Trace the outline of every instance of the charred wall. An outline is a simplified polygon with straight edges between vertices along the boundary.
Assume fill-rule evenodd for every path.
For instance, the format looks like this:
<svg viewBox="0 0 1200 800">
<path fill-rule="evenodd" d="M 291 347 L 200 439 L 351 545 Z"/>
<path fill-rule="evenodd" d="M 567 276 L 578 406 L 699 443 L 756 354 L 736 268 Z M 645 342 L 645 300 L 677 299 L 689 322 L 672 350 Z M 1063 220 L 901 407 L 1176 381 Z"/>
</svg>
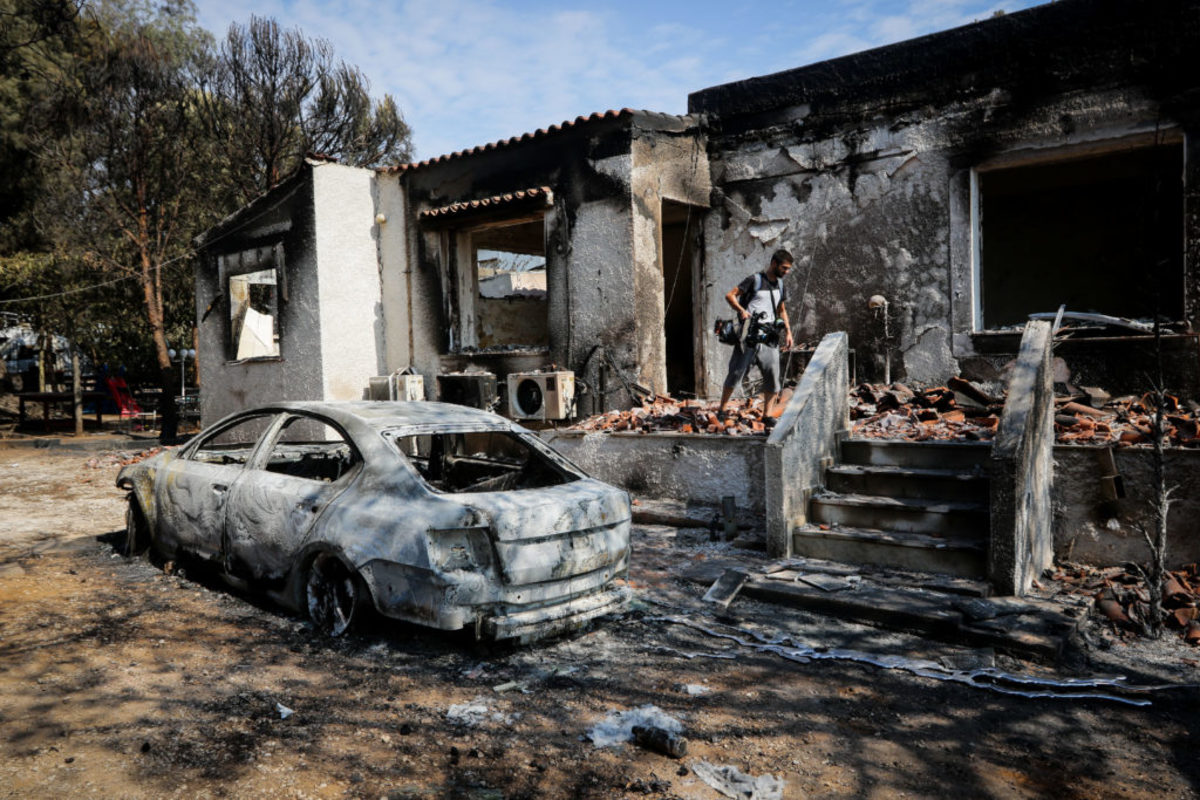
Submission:
<svg viewBox="0 0 1200 800">
<path fill-rule="evenodd" d="M 201 417 L 206 426 L 229 413 L 259 404 L 284 400 L 310 400 L 323 399 L 323 371 L 316 255 L 312 168 L 307 166 L 294 177 L 205 234 L 199 245 L 203 251 L 195 273 L 198 333 L 197 362 L 203 382 Z M 279 302 L 279 357 L 239 361 L 231 359 L 228 286 L 218 267 L 218 256 L 282 243 L 284 261 Z"/>
<path fill-rule="evenodd" d="M 640 112 L 621 112 L 613 118 L 582 122 L 528 141 L 477 150 L 414 167 L 401 177 L 407 197 L 409 222 L 414 230 L 413 299 L 439 331 L 429 349 L 413 358 L 422 372 L 438 372 L 441 362 L 485 368 L 503 375 L 512 353 L 465 347 L 454 337 L 468 325 L 462 290 L 471 277 L 462 273 L 465 260 L 454 248 L 463 246 L 461 232 L 500 221 L 522 209 L 499 206 L 432 221 L 420 212 L 541 187 L 550 188 L 553 204 L 544 207 L 548 346 L 539 365 L 573 369 L 588 388 L 579 412 L 630 404 L 625 385 L 633 382 L 665 390 L 663 355 L 653 339 L 662 337 L 662 284 L 658 261 L 658 215 L 662 195 L 690 200 L 707 199 L 707 169 L 702 166 L 689 181 L 704 188 L 689 192 L 679 187 L 690 179 L 676 177 L 675 157 L 640 164 L 635 154 L 662 144 L 662 151 L 676 152 L 675 137 L 695 137 L 694 125 L 677 117 Z M 692 161 L 705 159 L 703 148 L 690 147 Z M 537 214 L 538 206 L 523 211 Z"/>
<path fill-rule="evenodd" d="M 704 115 L 715 191 L 705 230 L 705 265 L 712 287 L 703 306 L 708 319 L 729 315 L 721 296 L 746 275 L 764 268 L 773 249 L 786 246 L 798 259 L 789 281 L 789 312 L 798 338 L 813 340 L 832 329 L 849 331 L 861 378 L 881 379 L 888 358 L 893 378 L 934 383 L 960 371 L 994 371 L 1015 353 L 1016 336 L 1009 350 L 976 346 L 988 329 L 978 310 L 980 297 L 977 179 L 981 171 L 1163 144 L 1194 152 L 1200 107 L 1200 79 L 1190 56 L 1200 44 L 1200 2 L 1179 0 L 1143 6 L 1107 0 L 1068 0 L 808 67 L 704 90 L 690 96 L 689 111 Z M 1196 197 L 1200 171 L 1190 158 L 1183 180 L 1183 274 L 1161 284 L 1162 293 L 1184 294 L 1184 322 L 1195 317 L 1200 223 Z M 725 349 L 707 337 L 708 392 L 717 391 Z M 876 293 L 890 301 L 886 335 L 882 313 L 867 306 Z M 1129 273 L 1144 281 L 1148 271 L 1131 263 Z"/>
</svg>

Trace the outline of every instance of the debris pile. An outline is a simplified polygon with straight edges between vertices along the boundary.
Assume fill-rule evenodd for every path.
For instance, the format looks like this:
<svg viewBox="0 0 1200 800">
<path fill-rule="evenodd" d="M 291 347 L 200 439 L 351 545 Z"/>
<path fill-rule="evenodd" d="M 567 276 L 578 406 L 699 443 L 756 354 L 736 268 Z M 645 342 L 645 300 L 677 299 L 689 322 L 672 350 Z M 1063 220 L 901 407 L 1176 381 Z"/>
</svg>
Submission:
<svg viewBox="0 0 1200 800">
<path fill-rule="evenodd" d="M 121 451 L 108 453 L 90 458 L 85 462 L 85 467 L 92 469 L 97 469 L 109 466 L 126 466 L 140 462 L 170 448 L 159 446 L 136 452 Z"/>
<path fill-rule="evenodd" d="M 965 379 L 954 377 L 944 386 L 914 390 L 901 383 L 882 385 L 864 383 L 850 391 L 849 398 L 853 435 L 865 438 L 895 438 L 915 441 L 964 439 L 975 440 L 990 440 L 995 434 L 1003 407 L 1003 398 L 994 397 L 978 386 Z"/>
<path fill-rule="evenodd" d="M 953 377 L 943 386 L 914 390 L 901 383 L 885 385 L 863 383 L 849 392 L 849 401 L 853 435 L 864 438 L 906 439 L 911 441 L 964 439 L 987 440 L 993 438 L 1004 408 L 1004 397 L 992 395 L 979 386 L 965 379 Z M 1055 400 L 1054 423 L 1057 443 L 1122 446 L 1149 445 L 1153 438 L 1155 396 L 1151 394 L 1111 398 L 1101 390 L 1057 396 Z M 1200 403 L 1183 403 L 1174 396 L 1166 395 L 1165 444 L 1178 447 L 1200 447 Z"/>
<path fill-rule="evenodd" d="M 1148 630 L 1152 613 L 1150 592 L 1140 570 L 1132 565 L 1101 568 L 1072 563 L 1061 563 L 1051 575 L 1065 593 L 1089 596 L 1094 600 L 1096 610 L 1121 631 L 1144 634 Z M 1200 645 L 1200 566 L 1194 563 L 1169 573 L 1162 594 L 1165 626 L 1180 631 L 1184 640 L 1191 645 Z"/>
<path fill-rule="evenodd" d="M 1140 397 L 1129 396 L 1110 399 L 1099 404 L 1087 395 L 1062 397 L 1056 399 L 1055 424 L 1057 441 L 1064 443 L 1117 445 L 1126 446 L 1152 443 L 1156 400 L 1153 394 L 1148 393 Z M 1165 418 L 1164 422 L 1165 444 L 1178 447 L 1200 447 L 1200 434 L 1196 415 L 1200 407 L 1197 403 L 1182 404 L 1175 396 L 1165 395 Z"/>
<path fill-rule="evenodd" d="M 718 412 L 719 402 L 699 400 L 679 400 L 659 394 L 639 407 L 622 411 L 611 411 L 585 419 L 571 427 L 572 430 L 607 433 L 629 431 L 646 433 L 663 432 L 713 434 L 737 436 L 766 435 L 774 420 L 764 418 L 761 397 L 731 401 L 723 414 Z M 777 418 L 791 396 L 792 390 L 784 388 L 770 416 Z"/>
</svg>

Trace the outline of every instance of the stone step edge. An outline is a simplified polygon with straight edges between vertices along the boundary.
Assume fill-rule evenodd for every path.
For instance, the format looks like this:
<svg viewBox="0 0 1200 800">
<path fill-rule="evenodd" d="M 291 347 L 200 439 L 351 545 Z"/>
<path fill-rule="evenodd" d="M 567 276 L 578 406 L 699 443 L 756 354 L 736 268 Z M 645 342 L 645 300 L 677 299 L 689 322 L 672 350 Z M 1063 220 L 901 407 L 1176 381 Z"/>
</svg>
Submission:
<svg viewBox="0 0 1200 800">
<path fill-rule="evenodd" d="M 823 529 L 816 525 L 807 524 L 793 526 L 792 535 L 814 538 L 818 537 L 843 541 L 930 550 L 947 551 L 986 552 L 986 542 L 980 538 L 954 537 L 939 537 L 926 534 L 901 531 L 888 531 L 875 529 L 843 527 Z"/>
</svg>

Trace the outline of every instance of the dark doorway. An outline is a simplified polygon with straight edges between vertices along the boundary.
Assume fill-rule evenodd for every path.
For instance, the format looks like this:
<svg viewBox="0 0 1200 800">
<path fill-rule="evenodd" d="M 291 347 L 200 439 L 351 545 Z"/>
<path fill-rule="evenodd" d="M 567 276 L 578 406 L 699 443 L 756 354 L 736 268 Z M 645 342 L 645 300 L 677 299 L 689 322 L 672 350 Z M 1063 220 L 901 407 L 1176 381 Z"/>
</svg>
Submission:
<svg viewBox="0 0 1200 800">
<path fill-rule="evenodd" d="M 694 269 L 694 240 L 700 228 L 700 209 L 665 199 L 662 204 L 662 268 L 664 284 L 664 323 L 667 387 L 669 394 L 678 398 L 695 396 L 696 387 L 695 343 L 696 323 L 693 273 Z"/>
</svg>

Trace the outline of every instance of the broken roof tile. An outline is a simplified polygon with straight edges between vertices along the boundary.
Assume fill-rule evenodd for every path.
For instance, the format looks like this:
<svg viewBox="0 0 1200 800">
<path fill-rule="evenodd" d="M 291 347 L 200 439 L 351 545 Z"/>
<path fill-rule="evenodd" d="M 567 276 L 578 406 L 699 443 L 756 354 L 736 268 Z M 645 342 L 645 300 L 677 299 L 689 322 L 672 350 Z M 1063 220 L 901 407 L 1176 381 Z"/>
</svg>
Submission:
<svg viewBox="0 0 1200 800">
<path fill-rule="evenodd" d="M 551 188 L 547 186 L 540 186 L 475 200 L 461 201 L 437 208 L 422 211 L 419 216 L 423 219 L 443 218 L 467 211 L 474 211 L 494 208 L 524 200 L 532 200 L 544 196 L 546 205 L 553 204 L 553 193 Z"/>
<path fill-rule="evenodd" d="M 526 133 L 418 162 L 394 165 L 378 170 L 383 173 L 392 174 L 401 173 L 451 161 L 455 159 L 498 149 L 542 138 L 601 121 L 632 118 L 635 114 L 646 117 L 661 124 L 663 120 L 686 121 L 692 118 L 655 112 L 624 108 L 597 112 Z"/>
</svg>

